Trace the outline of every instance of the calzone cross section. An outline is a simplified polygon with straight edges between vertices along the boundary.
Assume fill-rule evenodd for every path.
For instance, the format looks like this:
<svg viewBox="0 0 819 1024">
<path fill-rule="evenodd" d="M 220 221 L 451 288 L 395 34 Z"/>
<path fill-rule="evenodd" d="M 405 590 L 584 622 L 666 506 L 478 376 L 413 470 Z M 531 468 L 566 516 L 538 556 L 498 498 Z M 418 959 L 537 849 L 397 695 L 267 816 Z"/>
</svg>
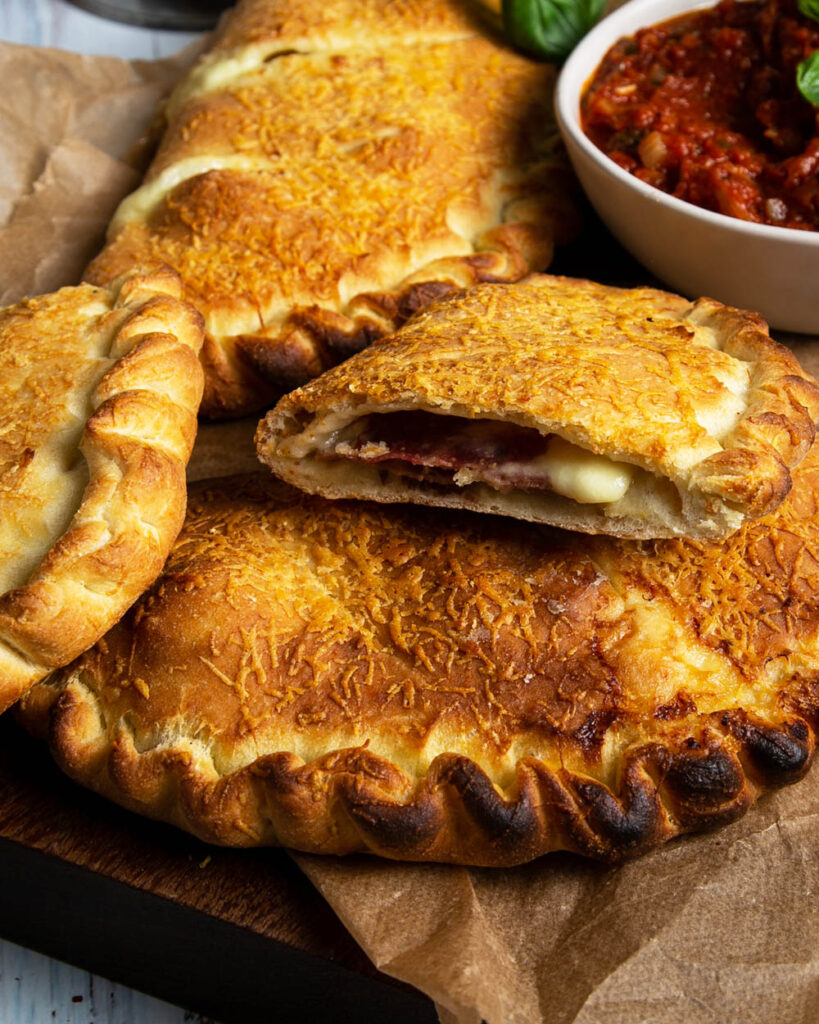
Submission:
<svg viewBox="0 0 819 1024">
<path fill-rule="evenodd" d="M 772 340 L 761 318 L 705 298 L 695 302 L 651 288 L 620 289 L 568 278 L 533 275 L 515 284 L 484 284 L 437 301 L 390 337 L 283 398 L 258 427 L 259 457 L 281 478 L 305 490 L 333 498 L 350 497 L 429 504 L 502 514 L 581 531 L 639 538 L 664 537 L 719 538 L 777 507 L 791 488 L 791 472 L 814 441 L 819 389 L 787 350 Z"/>
<path fill-rule="evenodd" d="M 135 264 L 158 259 L 178 270 L 187 297 L 204 315 L 207 329 L 202 358 L 206 373 L 203 414 L 232 417 L 261 407 L 389 331 L 435 295 L 483 280 L 514 280 L 549 264 L 554 242 L 568 237 L 576 223 L 573 183 L 551 109 L 555 67 L 527 59 L 508 48 L 481 0 L 244 0 L 227 18 L 210 51 L 180 85 L 166 109 L 167 133 L 142 186 L 122 203 L 111 224 L 107 246 L 86 272 L 91 282 L 104 285 Z"/>
<path fill-rule="evenodd" d="M 159 580 L 99 645 L 28 693 L 19 712 L 31 729 L 48 736 L 59 763 L 78 781 L 143 814 L 170 821 L 212 842 L 245 846 L 275 843 L 324 854 L 369 851 L 392 858 L 497 865 L 519 863 L 558 848 L 606 859 L 635 855 L 674 836 L 733 820 L 765 790 L 799 779 L 813 757 L 819 659 L 819 452 L 814 448 L 794 474 L 794 487 L 779 509 L 719 542 L 633 541 L 583 536 L 470 513 L 323 500 L 288 489 L 264 473 L 194 486 L 186 524 Z"/>
<path fill-rule="evenodd" d="M 56 667 L 67 664 L 108 630 L 156 577 L 181 526 L 186 504 L 185 467 L 193 445 L 204 377 L 197 356 L 202 343 L 202 316 L 180 300 L 181 282 L 171 270 L 132 271 L 108 289 L 84 285 L 35 298 L 0 310 L 0 712 Z"/>
</svg>

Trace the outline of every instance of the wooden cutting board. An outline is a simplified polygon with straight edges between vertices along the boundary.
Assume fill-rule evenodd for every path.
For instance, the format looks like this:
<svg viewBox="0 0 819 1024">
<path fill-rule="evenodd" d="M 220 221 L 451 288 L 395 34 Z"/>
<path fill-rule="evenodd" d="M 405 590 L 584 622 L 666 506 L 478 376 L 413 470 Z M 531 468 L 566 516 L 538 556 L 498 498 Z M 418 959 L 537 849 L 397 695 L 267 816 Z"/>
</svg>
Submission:
<svg viewBox="0 0 819 1024">
<path fill-rule="evenodd" d="M 138 818 L 69 782 L 52 763 L 43 744 L 27 736 L 7 713 L 0 722 L 0 932 L 6 938 L 230 1024 L 308 1022 L 389 1021 L 393 1024 L 432 1024 L 438 1019 L 432 1003 L 417 991 L 378 972 L 286 853 L 280 850 L 221 850 L 167 826 Z"/>
</svg>

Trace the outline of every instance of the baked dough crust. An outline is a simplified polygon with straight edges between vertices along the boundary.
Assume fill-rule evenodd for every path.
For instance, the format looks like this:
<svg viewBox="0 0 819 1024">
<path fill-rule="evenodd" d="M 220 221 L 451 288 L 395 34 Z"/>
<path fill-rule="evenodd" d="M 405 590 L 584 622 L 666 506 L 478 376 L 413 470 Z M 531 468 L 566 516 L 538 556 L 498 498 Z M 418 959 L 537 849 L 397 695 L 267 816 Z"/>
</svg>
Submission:
<svg viewBox="0 0 819 1024">
<path fill-rule="evenodd" d="M 383 0 L 318 4 L 310 0 L 241 3 L 227 20 L 214 46 L 180 86 L 169 104 L 166 136 L 141 188 L 125 200 L 111 223 L 108 245 L 87 270 L 87 280 L 104 285 L 135 264 L 159 259 L 174 267 L 184 279 L 187 298 L 206 316 L 204 415 L 233 417 L 259 408 L 388 332 L 430 299 L 481 280 L 513 280 L 549 264 L 554 241 L 568 238 L 576 226 L 573 182 L 552 113 L 553 66 L 528 60 L 506 48 L 479 20 L 480 2 Z"/>
<path fill-rule="evenodd" d="M 131 272 L 108 290 L 85 285 L 24 301 L 0 311 L 0 712 L 56 667 L 66 664 L 100 638 L 157 576 L 183 521 L 186 500 L 185 467 L 193 445 L 204 377 L 197 357 L 203 336 L 201 315 L 180 300 L 181 281 L 168 267 Z"/>
<path fill-rule="evenodd" d="M 487 517 L 316 499 L 291 490 L 263 474 L 196 484 L 191 493 L 187 523 L 157 584 L 97 646 L 27 695 L 20 712 L 29 728 L 49 737 L 57 760 L 74 779 L 141 813 L 170 821 L 212 842 L 245 846 L 276 843 L 321 853 L 373 852 L 391 858 L 498 865 L 519 863 L 560 848 L 607 860 L 633 855 L 682 833 L 734 820 L 765 790 L 800 778 L 813 757 L 819 622 L 819 453 L 814 449 L 799 468 L 791 494 L 777 511 L 718 544 L 590 538 Z"/>
<path fill-rule="evenodd" d="M 791 489 L 791 471 L 813 443 L 819 407 L 819 389 L 788 351 L 771 339 L 761 318 L 705 298 L 694 302 L 650 288 L 626 290 L 568 278 L 533 275 L 513 285 L 485 285 L 443 299 L 416 316 L 395 334 L 281 400 L 261 422 L 257 437 L 259 457 L 287 482 L 323 496 L 423 503 L 503 514 L 582 531 L 632 537 L 719 538 L 775 508 Z M 495 489 L 480 481 L 446 486 L 398 474 L 375 450 L 372 461 L 335 457 L 337 438 L 367 416 L 406 410 L 449 416 L 510 423 L 560 438 L 615 463 L 638 467 L 624 496 L 616 501 L 586 504 L 547 490 Z"/>
</svg>

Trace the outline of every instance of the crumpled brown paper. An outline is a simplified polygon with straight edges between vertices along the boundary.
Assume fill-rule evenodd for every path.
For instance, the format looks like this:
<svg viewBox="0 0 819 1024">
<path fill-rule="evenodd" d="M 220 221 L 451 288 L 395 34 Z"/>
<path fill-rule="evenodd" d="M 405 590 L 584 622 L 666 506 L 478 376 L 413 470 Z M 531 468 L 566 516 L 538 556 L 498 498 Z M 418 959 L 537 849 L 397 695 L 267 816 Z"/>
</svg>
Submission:
<svg viewBox="0 0 819 1024">
<path fill-rule="evenodd" d="M 102 244 L 107 224 L 120 199 L 138 184 L 148 155 L 151 125 L 155 122 L 159 102 L 202 47 L 196 43 L 174 58 L 153 62 L 84 56 L 53 49 L 41 49 L 0 42 L 0 81 L 15 85 L 0 91 L 0 222 L 4 244 L 0 250 L 0 303 L 7 304 L 75 282 L 85 265 Z"/>
<path fill-rule="evenodd" d="M 491 1024 L 807 1024 L 819 1019 L 819 777 L 815 771 L 804 782 L 767 798 L 738 822 L 718 832 L 680 840 L 619 868 L 596 865 L 568 855 L 552 855 L 520 868 L 501 871 L 387 864 L 364 858 L 333 861 L 296 854 L 297 861 L 378 967 L 423 989 L 440 1004 L 442 1021 L 477 1024 L 483 1016 Z"/>
<path fill-rule="evenodd" d="M 333 860 L 299 854 L 294 857 L 378 967 L 420 988 L 436 1001 L 443 1024 L 621 1024 L 814 1024 L 819 1016 L 819 774 L 816 769 L 801 783 L 765 799 L 739 822 L 714 834 L 681 839 L 639 860 L 619 867 L 599 866 L 568 855 L 553 855 L 513 870 L 466 869 L 439 865 L 402 865 L 364 857 Z M 16 82 L 0 99 L 0 296 L 5 302 L 76 281 L 101 240 L 105 224 L 119 198 L 134 186 L 158 99 L 191 55 L 155 64 L 85 57 L 0 44 L 0 80 Z M 192 465 L 193 477 L 253 467 L 252 422 L 203 426 Z M 801 360 L 816 373 L 819 369 L 819 344 L 792 338 Z"/>
</svg>

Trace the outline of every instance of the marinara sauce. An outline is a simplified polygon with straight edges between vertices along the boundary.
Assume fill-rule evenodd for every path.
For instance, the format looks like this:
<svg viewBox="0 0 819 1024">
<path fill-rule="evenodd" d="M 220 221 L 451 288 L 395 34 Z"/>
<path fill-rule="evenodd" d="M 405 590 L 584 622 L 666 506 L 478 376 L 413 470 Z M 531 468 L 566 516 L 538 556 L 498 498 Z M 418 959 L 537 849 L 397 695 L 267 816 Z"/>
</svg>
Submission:
<svg viewBox="0 0 819 1024">
<path fill-rule="evenodd" d="M 796 88 L 796 66 L 819 46 L 819 24 L 800 13 L 795 0 L 724 0 L 714 8 L 685 15 L 645 29 L 618 42 L 605 57 L 580 103 L 584 133 L 619 165 L 643 181 L 698 206 L 749 221 L 800 229 L 819 230 L 819 112 Z"/>
</svg>

